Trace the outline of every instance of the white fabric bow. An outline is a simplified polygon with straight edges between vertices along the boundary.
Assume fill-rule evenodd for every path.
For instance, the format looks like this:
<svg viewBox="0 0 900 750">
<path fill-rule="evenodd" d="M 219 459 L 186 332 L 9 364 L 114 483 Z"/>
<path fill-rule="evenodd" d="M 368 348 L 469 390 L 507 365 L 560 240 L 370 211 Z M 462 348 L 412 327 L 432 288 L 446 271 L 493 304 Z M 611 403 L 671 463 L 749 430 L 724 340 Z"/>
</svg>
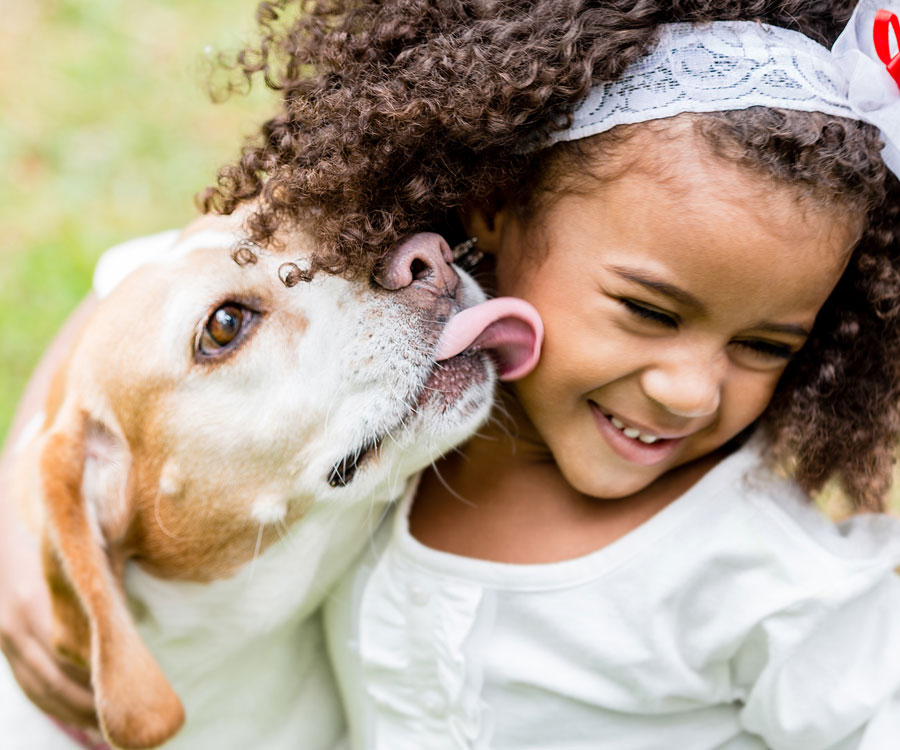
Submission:
<svg viewBox="0 0 900 750">
<path fill-rule="evenodd" d="M 833 60 L 847 79 L 847 100 L 859 120 L 875 125 L 880 129 L 885 145 L 882 154 L 885 165 L 900 178 L 900 86 L 889 73 L 885 63 L 876 52 L 874 39 L 875 13 L 882 8 L 900 16 L 900 3 L 889 0 L 861 0 L 847 25 L 834 44 L 832 50 Z M 895 39 L 892 47 L 895 55 L 899 54 L 900 39 Z"/>
</svg>

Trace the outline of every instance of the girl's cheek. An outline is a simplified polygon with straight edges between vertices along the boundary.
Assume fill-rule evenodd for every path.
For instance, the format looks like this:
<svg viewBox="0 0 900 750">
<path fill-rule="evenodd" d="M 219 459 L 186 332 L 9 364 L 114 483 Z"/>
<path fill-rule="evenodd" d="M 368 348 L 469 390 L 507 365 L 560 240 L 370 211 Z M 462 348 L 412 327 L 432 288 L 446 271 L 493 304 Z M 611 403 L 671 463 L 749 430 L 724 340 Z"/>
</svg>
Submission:
<svg viewBox="0 0 900 750">
<path fill-rule="evenodd" d="M 727 387 L 728 391 L 722 401 L 723 407 L 727 407 L 729 413 L 723 416 L 730 422 L 734 422 L 734 433 L 739 432 L 758 418 L 764 413 L 773 398 L 779 378 L 779 373 L 739 373 L 733 377 Z"/>
</svg>

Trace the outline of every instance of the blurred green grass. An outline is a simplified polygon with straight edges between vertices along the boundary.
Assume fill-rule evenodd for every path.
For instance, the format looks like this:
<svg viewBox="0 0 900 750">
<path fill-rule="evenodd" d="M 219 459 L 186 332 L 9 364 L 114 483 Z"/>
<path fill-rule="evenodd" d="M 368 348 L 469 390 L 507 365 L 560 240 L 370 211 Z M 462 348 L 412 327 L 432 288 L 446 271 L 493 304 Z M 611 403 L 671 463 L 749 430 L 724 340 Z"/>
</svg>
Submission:
<svg viewBox="0 0 900 750">
<path fill-rule="evenodd" d="M 216 106 L 206 92 L 215 55 L 236 51 L 255 38 L 255 0 L 43 0 L 28 2 L 0 0 L 0 363 L 0 436 L 5 435 L 27 378 L 53 334 L 89 288 L 95 260 L 105 248 L 131 237 L 185 224 L 196 214 L 192 196 L 214 181 L 217 167 L 237 156 L 244 136 L 252 133 L 275 106 L 274 95 L 261 87 Z"/>
</svg>

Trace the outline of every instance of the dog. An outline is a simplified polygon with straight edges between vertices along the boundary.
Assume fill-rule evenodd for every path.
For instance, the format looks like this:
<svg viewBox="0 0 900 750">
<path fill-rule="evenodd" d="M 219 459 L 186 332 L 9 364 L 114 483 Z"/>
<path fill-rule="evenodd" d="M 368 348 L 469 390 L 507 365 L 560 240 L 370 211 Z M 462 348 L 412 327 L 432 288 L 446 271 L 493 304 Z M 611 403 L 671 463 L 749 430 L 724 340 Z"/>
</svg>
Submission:
<svg viewBox="0 0 900 750">
<path fill-rule="evenodd" d="M 42 422 L 20 449 L 13 494 L 40 542 L 55 620 L 54 645 L 62 656 L 90 670 L 102 737 L 117 748 L 327 750 L 342 734 L 341 710 L 325 653 L 317 610 L 329 589 L 363 547 L 389 503 L 403 495 L 411 476 L 475 431 L 490 413 L 495 376 L 518 377 L 534 366 L 540 344 L 540 322 L 532 308 L 517 300 L 486 300 L 472 278 L 454 266 L 450 249 L 437 234 L 416 235 L 390 252 L 374 281 L 319 273 L 291 287 L 283 279 L 308 264 L 313 242 L 299 229 L 281 234 L 275 251 L 247 245 L 243 229 L 245 215 L 203 218 L 176 237 L 168 233 L 106 255 L 99 272 L 113 289 L 101 300 L 55 379 Z M 7 671 L 0 678 L 1 745 L 18 750 L 79 747 L 30 706 Z"/>
</svg>

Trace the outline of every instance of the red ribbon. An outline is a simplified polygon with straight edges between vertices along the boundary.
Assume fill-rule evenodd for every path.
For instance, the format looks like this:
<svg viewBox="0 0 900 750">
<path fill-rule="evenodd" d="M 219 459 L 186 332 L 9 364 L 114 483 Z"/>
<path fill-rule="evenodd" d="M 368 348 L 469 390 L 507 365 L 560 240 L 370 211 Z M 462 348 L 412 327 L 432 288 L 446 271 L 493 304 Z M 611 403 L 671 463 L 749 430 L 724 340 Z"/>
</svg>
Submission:
<svg viewBox="0 0 900 750">
<path fill-rule="evenodd" d="M 874 42 L 876 54 L 886 66 L 888 72 L 900 88 L 900 20 L 897 15 L 887 10 L 881 9 L 876 12 L 874 23 Z M 893 28 L 894 37 L 897 43 L 898 51 L 892 58 L 890 48 L 890 32 Z"/>
</svg>

